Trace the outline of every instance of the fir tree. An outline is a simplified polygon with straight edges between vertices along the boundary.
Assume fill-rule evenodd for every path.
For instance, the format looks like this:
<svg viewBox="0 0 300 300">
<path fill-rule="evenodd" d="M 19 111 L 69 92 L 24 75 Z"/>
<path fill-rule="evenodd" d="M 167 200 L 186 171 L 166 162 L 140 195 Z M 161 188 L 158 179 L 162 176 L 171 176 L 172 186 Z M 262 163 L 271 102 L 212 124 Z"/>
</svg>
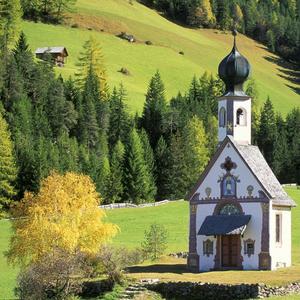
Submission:
<svg viewBox="0 0 300 300">
<path fill-rule="evenodd" d="M 197 117 L 193 117 L 188 123 L 184 131 L 184 145 L 185 149 L 184 154 L 185 165 L 189 171 L 189 176 L 186 177 L 186 193 L 197 180 L 199 176 L 203 171 L 208 162 L 209 158 L 209 150 L 207 146 L 208 143 L 207 138 L 203 124 Z"/>
<path fill-rule="evenodd" d="M 107 198 L 109 202 L 110 203 L 121 202 L 124 190 L 123 184 L 124 172 L 123 168 L 124 166 L 125 149 L 124 146 L 120 140 L 115 144 L 115 145 L 112 151 L 110 163 L 110 173 L 109 184 L 107 188 Z"/>
<path fill-rule="evenodd" d="M 157 195 L 157 199 L 160 200 L 167 199 L 170 195 L 168 178 L 169 180 L 168 174 L 170 166 L 170 161 L 168 147 L 163 137 L 161 137 L 158 142 L 157 145 L 155 153 L 156 165 L 156 173 L 155 171 L 156 177 Z"/>
<path fill-rule="evenodd" d="M 261 112 L 260 121 L 260 125 L 257 136 L 257 141 L 258 145 L 262 152 L 265 158 L 272 168 L 272 165 L 274 157 L 274 143 L 276 139 L 276 134 L 277 134 L 276 130 L 275 115 L 272 103 L 270 99 L 268 98 L 266 102 L 265 102 Z"/>
<path fill-rule="evenodd" d="M 100 45 L 94 38 L 90 37 L 90 39 L 86 41 L 83 47 L 83 51 L 80 53 L 79 62 L 77 65 L 79 71 L 76 73 L 77 81 L 80 87 L 83 88 L 88 77 L 92 67 L 92 71 L 97 78 L 99 83 L 100 93 L 100 97 L 107 100 L 109 95 L 106 70 L 104 64 L 104 60 L 102 52 Z"/>
<path fill-rule="evenodd" d="M 64 93 L 64 87 L 62 82 L 62 78 L 57 78 L 59 79 L 53 81 L 50 86 L 48 93 L 48 100 L 46 106 L 46 111 L 53 135 L 56 139 L 59 136 L 64 133 L 68 133 L 76 125 L 77 119 L 77 113 L 75 110 L 72 102 L 66 101 Z"/>
<path fill-rule="evenodd" d="M 185 155 L 185 148 L 183 136 L 180 132 L 178 132 L 172 136 L 171 141 L 169 153 L 170 159 L 170 165 L 168 175 L 168 187 L 169 193 L 170 198 L 174 199 L 178 199 L 182 198 L 186 195 L 187 191 L 187 184 L 186 179 L 189 175 L 189 171 L 186 164 Z"/>
<path fill-rule="evenodd" d="M 147 189 L 148 191 L 147 199 L 155 199 L 155 198 L 157 191 L 155 179 L 155 163 L 153 150 L 150 144 L 146 131 L 142 129 L 140 135 L 140 137 L 143 149 L 143 155 L 146 165 L 149 180 Z"/>
<path fill-rule="evenodd" d="M 147 200 L 155 200 L 153 199 L 148 199 L 145 197 L 149 194 L 148 190 L 149 179 L 149 175 L 147 171 L 147 166 L 143 156 L 144 154 L 143 148 L 138 134 L 136 130 L 132 129 L 131 133 L 130 131 L 128 142 L 126 146 L 125 165 L 125 181 L 124 183 L 126 199 L 131 202 L 136 203 L 141 203 Z"/>
<path fill-rule="evenodd" d="M 85 88 L 83 94 L 83 101 L 81 113 L 79 117 L 80 127 L 80 142 L 89 148 L 95 148 L 99 137 L 100 129 L 97 120 L 96 108 L 95 107 L 93 95 L 93 84 L 92 84 L 94 77 L 92 70 L 90 68 L 90 71 L 85 84 Z"/>
<path fill-rule="evenodd" d="M 22 13 L 21 5 L 19 0 L 2 0 L 0 3 L 0 47 L 2 47 L 7 48 L 9 43 L 14 40 L 18 31 L 19 26 L 20 24 Z"/>
<path fill-rule="evenodd" d="M 15 186 L 17 174 L 17 171 L 13 154 L 13 147 L 10 135 L 7 124 L 1 112 L 0 117 L 0 212 L 7 209 L 13 200 L 13 199 L 16 194 Z M 1 107 L 1 111 L 3 110 Z"/>
<path fill-rule="evenodd" d="M 31 83 L 35 66 L 34 65 L 33 55 L 30 49 L 25 35 L 23 31 L 22 31 L 14 49 L 13 50 L 13 55 L 22 79 L 25 91 L 28 93 L 30 90 Z"/>
<path fill-rule="evenodd" d="M 288 166 L 289 170 L 291 165 L 290 159 L 290 155 L 287 142 L 286 131 L 285 123 L 283 119 L 280 115 L 276 115 L 276 123 L 277 131 L 276 138 L 274 142 L 274 148 L 273 161 L 272 166 L 273 164 L 273 170 L 275 174 L 281 183 L 285 183 L 290 182 L 286 173 L 286 169 Z"/>
<path fill-rule="evenodd" d="M 165 91 L 163 83 L 160 75 L 158 71 L 157 71 L 150 81 L 150 82 L 146 96 L 146 100 L 144 105 L 143 112 L 141 120 L 141 127 L 143 127 L 149 135 L 150 143 L 153 148 L 156 147 L 157 142 L 160 137 L 163 133 L 162 129 L 163 127 L 163 120 L 167 107 L 165 96 Z"/>
<path fill-rule="evenodd" d="M 110 113 L 109 120 L 108 139 L 111 150 L 119 139 L 124 142 L 128 132 L 129 128 L 129 117 L 126 111 L 126 108 L 124 102 L 126 96 L 126 92 L 122 84 L 121 84 L 118 91 L 115 87 L 110 100 Z"/>
</svg>

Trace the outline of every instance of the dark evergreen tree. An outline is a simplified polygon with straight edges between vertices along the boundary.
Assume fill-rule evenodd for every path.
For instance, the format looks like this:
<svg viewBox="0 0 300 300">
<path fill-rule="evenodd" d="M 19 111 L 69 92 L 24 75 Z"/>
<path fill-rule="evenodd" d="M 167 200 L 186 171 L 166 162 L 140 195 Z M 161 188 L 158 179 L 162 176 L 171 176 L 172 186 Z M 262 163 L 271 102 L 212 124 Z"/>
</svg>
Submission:
<svg viewBox="0 0 300 300">
<path fill-rule="evenodd" d="M 144 105 L 143 112 L 141 120 L 141 127 L 145 129 L 149 136 L 150 143 L 152 147 L 156 147 L 158 139 L 162 136 L 163 132 L 163 122 L 164 114 L 166 113 L 167 105 L 165 97 L 165 91 L 163 83 L 160 75 L 158 71 L 157 71 L 150 81 L 150 82 L 146 96 L 146 100 Z"/>
<path fill-rule="evenodd" d="M 109 120 L 108 139 L 111 150 L 119 139 L 124 143 L 125 141 L 125 137 L 127 136 L 129 128 L 129 117 L 126 111 L 125 102 L 126 92 L 122 84 L 120 86 L 118 91 L 115 87 L 110 100 L 110 113 Z"/>
<path fill-rule="evenodd" d="M 99 140 L 100 129 L 97 121 L 97 117 L 96 110 L 94 102 L 94 88 L 93 84 L 95 83 L 94 78 L 95 78 L 91 69 L 86 81 L 85 87 L 83 93 L 83 100 L 82 109 L 80 113 L 79 120 L 81 128 L 80 129 L 79 138 L 80 142 L 89 148 L 95 148 L 97 144 L 98 138 Z"/>
<path fill-rule="evenodd" d="M 157 192 L 155 176 L 155 163 L 153 150 L 150 144 L 148 136 L 145 130 L 143 129 L 142 128 L 140 135 L 140 139 L 142 144 L 143 150 L 143 155 L 146 165 L 146 167 L 148 175 L 148 185 L 147 189 L 148 194 L 146 195 L 147 199 L 155 199 L 156 194 Z"/>
<path fill-rule="evenodd" d="M 123 183 L 124 175 L 124 166 L 125 150 L 124 146 L 120 140 L 115 143 L 115 145 L 112 151 L 110 163 L 110 176 L 108 185 L 107 190 L 107 198 L 109 202 L 109 203 L 122 202 L 122 199 L 124 191 Z"/>
<path fill-rule="evenodd" d="M 189 173 L 188 168 L 186 164 L 185 157 L 185 149 L 184 140 L 181 133 L 177 132 L 176 134 L 172 136 L 171 141 L 169 153 L 170 161 L 170 165 L 168 175 L 168 185 L 169 195 L 171 199 L 179 199 L 185 197 L 187 190 L 187 184 L 186 179 Z"/>
<path fill-rule="evenodd" d="M 275 151 L 274 145 L 276 138 L 277 134 L 276 125 L 275 113 L 274 112 L 273 105 L 269 97 L 266 102 L 265 102 L 261 111 L 260 121 L 260 125 L 257 136 L 257 141 L 258 145 L 262 152 L 265 158 L 271 167 L 273 167 L 274 155 L 274 149 Z"/>
<path fill-rule="evenodd" d="M 156 176 L 157 196 L 157 200 L 162 200 L 166 199 L 170 196 L 169 183 L 168 181 L 170 178 L 168 174 L 170 166 L 170 160 L 168 147 L 163 137 L 161 137 L 158 142 L 157 145 L 155 153 L 156 163 L 156 173 L 155 171 Z"/>
<path fill-rule="evenodd" d="M 16 183 L 17 171 L 13 154 L 13 147 L 8 126 L 5 120 L 2 115 L 3 110 L 1 106 L 0 109 L 0 168 L 0 216 L 3 211 L 8 209 L 12 201 L 16 194 L 15 183 Z"/>
<path fill-rule="evenodd" d="M 155 200 L 153 199 L 147 199 L 149 192 L 148 188 L 149 186 L 149 176 L 146 163 L 144 159 L 144 153 L 141 141 L 137 132 L 134 128 L 130 133 L 129 136 L 128 142 L 126 146 L 125 163 L 125 176 L 124 180 L 125 194 L 126 200 L 135 203 L 141 203 L 146 201 Z"/>
<path fill-rule="evenodd" d="M 276 138 L 274 142 L 274 148 L 273 161 L 272 166 L 273 164 L 273 170 L 275 174 L 281 183 L 285 183 L 289 182 L 289 179 L 286 173 L 287 166 L 289 169 L 291 165 L 290 156 L 290 152 L 288 146 L 286 134 L 286 128 L 285 123 L 283 119 L 280 115 L 276 115 L 276 126 L 277 130 Z"/>
</svg>

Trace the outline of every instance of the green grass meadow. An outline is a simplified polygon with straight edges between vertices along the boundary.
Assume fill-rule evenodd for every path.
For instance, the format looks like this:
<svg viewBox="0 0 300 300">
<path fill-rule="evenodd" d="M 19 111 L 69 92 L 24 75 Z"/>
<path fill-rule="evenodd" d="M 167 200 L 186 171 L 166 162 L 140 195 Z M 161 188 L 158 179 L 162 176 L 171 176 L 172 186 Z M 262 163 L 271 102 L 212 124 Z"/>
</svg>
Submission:
<svg viewBox="0 0 300 300">
<path fill-rule="evenodd" d="M 294 188 L 286 188 L 287 192 L 299 205 L 292 210 L 293 258 L 293 267 L 272 272 L 266 271 L 243 271 L 211 272 L 199 274 L 188 273 L 186 269 L 184 260 L 165 258 L 157 265 L 150 265 L 149 270 L 146 266 L 142 268 L 139 274 L 130 274 L 135 278 L 160 278 L 163 280 L 182 280 L 237 283 L 238 282 L 266 282 L 272 284 L 282 284 L 300 280 L 300 190 Z M 120 228 L 120 233 L 114 238 L 113 243 L 117 246 L 124 246 L 130 248 L 138 247 L 143 239 L 145 230 L 153 223 L 163 224 L 169 232 L 167 252 L 187 251 L 188 241 L 188 203 L 185 201 L 179 201 L 160 206 L 147 208 L 135 208 L 107 210 L 107 221 L 117 224 Z M 17 269 L 7 265 L 3 252 L 8 248 L 10 233 L 11 235 L 9 221 L 5 220 L 0 220 L 0 299 L 14 299 L 13 291 L 18 270 Z M 294 298 L 284 298 L 289 299 L 300 299 L 293 295 Z"/>
<path fill-rule="evenodd" d="M 162 17 L 156 12 L 134 1 L 132 6 L 127 0 L 78 0 L 74 12 L 70 13 L 66 24 L 57 26 L 31 22 L 23 22 L 21 27 L 26 34 L 33 52 L 37 47 L 50 46 L 66 46 L 69 52 L 68 62 L 64 68 L 57 68 L 57 72 L 66 77 L 73 75 L 76 69 L 76 62 L 83 44 L 90 36 L 94 36 L 101 44 L 108 73 L 108 79 L 111 87 L 123 82 L 128 92 L 128 106 L 132 112 L 141 111 L 148 83 L 152 75 L 159 69 L 165 84 L 167 98 L 177 95 L 178 91 L 185 92 L 194 74 L 199 76 L 206 70 L 216 75 L 219 62 L 232 49 L 232 35 L 212 30 L 198 30 L 186 28 L 175 24 Z M 269 60 L 277 60 L 274 55 L 267 51 L 263 46 L 244 36 L 240 35 L 238 39 L 238 46 L 240 50 L 249 60 L 252 66 L 252 76 L 256 81 L 262 102 L 270 95 L 276 109 L 284 114 L 295 106 L 300 106 L 300 96 L 292 89 L 296 86 L 285 78 L 286 69 Z M 134 35 L 138 41 L 132 44 L 115 36 L 122 31 L 125 31 Z M 117 71 L 123 67 L 127 68 L 132 75 L 126 76 Z M 154 45 L 148 46 L 143 42 L 150 40 Z M 183 51 L 185 55 L 180 55 L 178 51 Z M 75 24 L 80 28 L 71 28 Z"/>
</svg>

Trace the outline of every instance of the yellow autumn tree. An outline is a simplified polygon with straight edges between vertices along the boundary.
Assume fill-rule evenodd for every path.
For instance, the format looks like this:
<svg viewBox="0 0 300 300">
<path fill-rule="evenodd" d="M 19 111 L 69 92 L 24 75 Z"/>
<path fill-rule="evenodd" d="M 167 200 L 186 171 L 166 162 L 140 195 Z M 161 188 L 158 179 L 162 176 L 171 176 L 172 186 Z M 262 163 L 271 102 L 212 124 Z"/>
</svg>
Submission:
<svg viewBox="0 0 300 300">
<path fill-rule="evenodd" d="M 40 191 L 36 194 L 27 192 L 22 200 L 13 210 L 13 235 L 11 239 L 10 248 L 7 254 L 8 262 L 15 263 L 25 264 L 37 261 L 52 250 L 61 249 L 72 254 L 78 251 L 91 255 L 97 253 L 101 245 L 105 243 L 117 233 L 118 227 L 115 225 L 102 222 L 106 212 L 99 208 L 100 198 L 91 179 L 85 175 L 81 175 L 69 172 L 64 175 L 53 173 L 42 181 Z"/>
<path fill-rule="evenodd" d="M 89 73 L 92 71 L 97 77 L 99 81 L 99 85 L 100 93 L 101 97 L 105 100 L 107 100 L 109 95 L 109 90 L 107 80 L 107 75 L 102 50 L 98 41 L 92 37 L 84 43 L 82 52 L 80 54 L 77 65 L 78 69 L 77 73 L 75 74 L 79 87 L 83 88 Z"/>
</svg>

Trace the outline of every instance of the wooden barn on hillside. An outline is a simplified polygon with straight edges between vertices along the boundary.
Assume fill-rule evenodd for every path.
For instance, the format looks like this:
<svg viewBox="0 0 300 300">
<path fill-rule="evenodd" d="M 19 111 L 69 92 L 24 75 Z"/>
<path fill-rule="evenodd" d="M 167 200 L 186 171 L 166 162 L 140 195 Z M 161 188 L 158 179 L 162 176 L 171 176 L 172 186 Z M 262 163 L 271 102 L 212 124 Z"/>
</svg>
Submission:
<svg viewBox="0 0 300 300">
<path fill-rule="evenodd" d="M 45 54 L 49 54 L 53 57 L 52 58 L 57 66 L 63 67 L 67 60 L 68 54 L 68 52 L 66 48 L 62 46 L 58 46 L 60 47 L 46 47 L 38 48 L 35 52 L 36 57 L 40 59 L 45 59 Z"/>
</svg>

